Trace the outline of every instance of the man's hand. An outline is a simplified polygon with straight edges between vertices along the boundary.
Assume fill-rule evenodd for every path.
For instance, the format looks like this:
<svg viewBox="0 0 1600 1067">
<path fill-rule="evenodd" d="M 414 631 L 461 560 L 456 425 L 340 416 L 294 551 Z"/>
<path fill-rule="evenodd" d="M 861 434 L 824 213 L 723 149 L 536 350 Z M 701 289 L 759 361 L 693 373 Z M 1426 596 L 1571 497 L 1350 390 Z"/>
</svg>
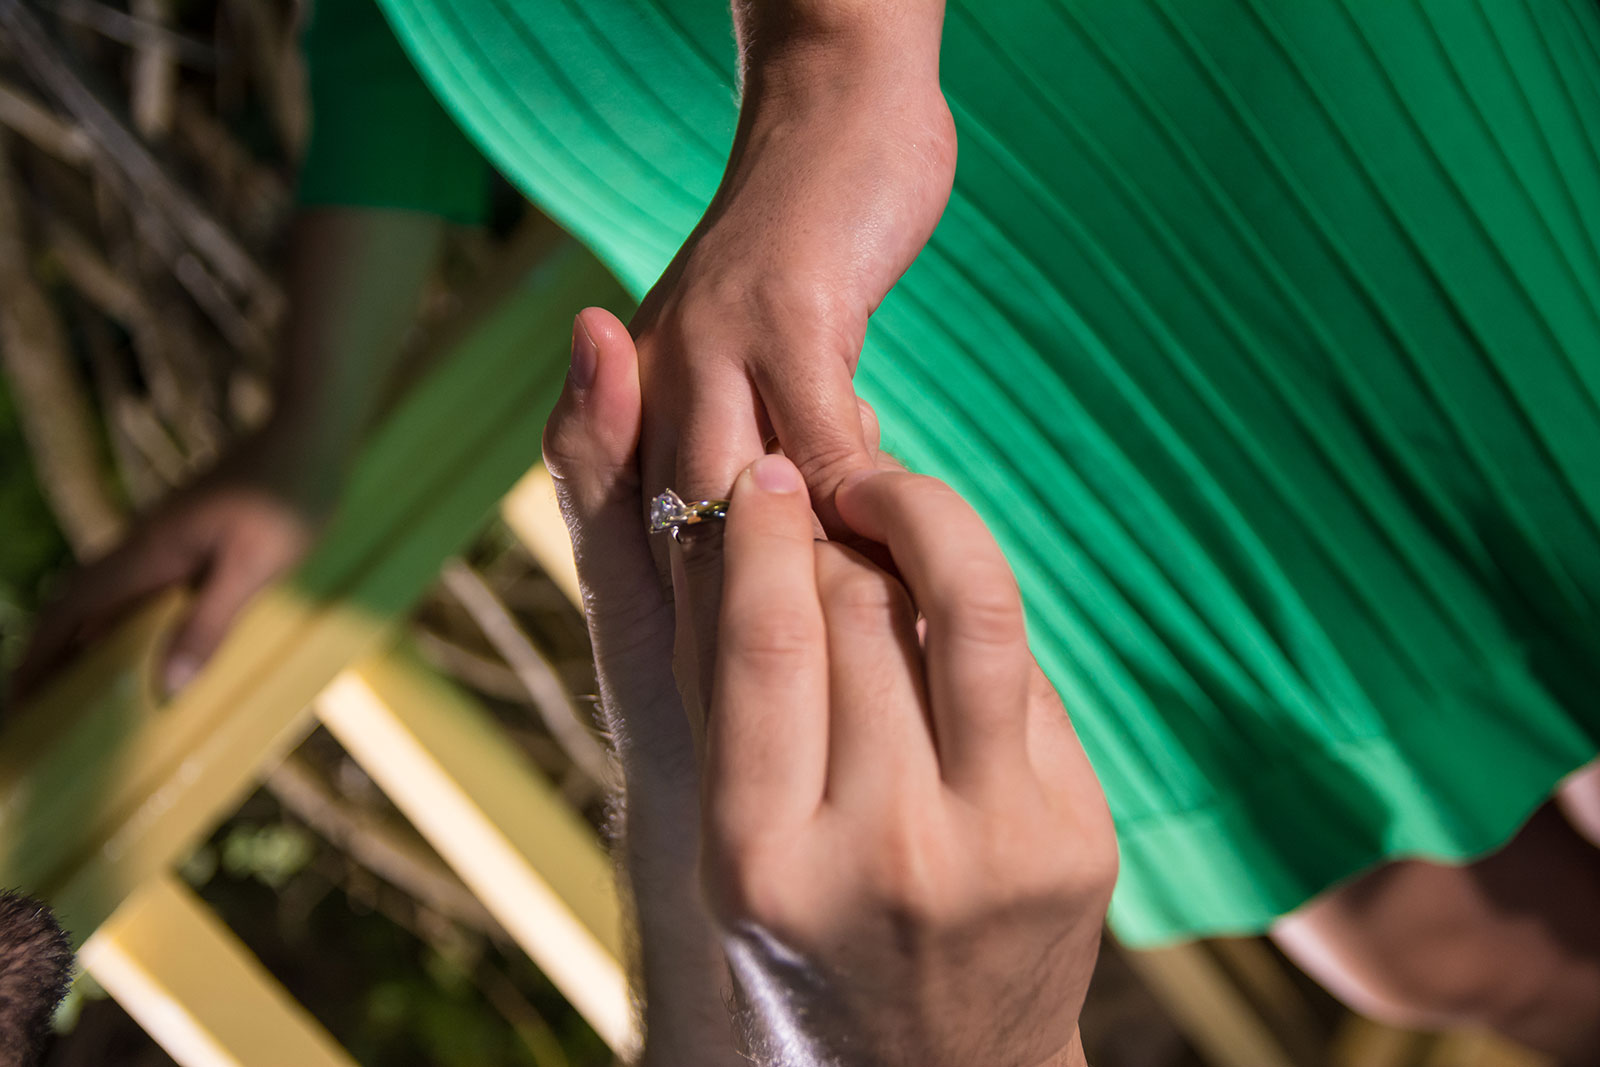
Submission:
<svg viewBox="0 0 1600 1067">
<path fill-rule="evenodd" d="M 587 309 L 574 322 L 572 370 L 544 433 L 544 453 L 571 534 L 601 689 L 601 711 L 622 765 L 624 790 L 619 813 L 625 896 L 631 897 L 636 919 L 635 979 L 642 984 L 645 1044 L 639 1064 L 651 1067 L 740 1067 L 723 998 L 727 970 L 697 885 L 699 799 L 693 740 L 673 676 L 674 612 L 659 583 L 640 506 L 641 485 L 637 453 L 641 415 L 639 363 L 626 327 L 603 309 Z"/>
<path fill-rule="evenodd" d="M 954 173 L 956 135 L 937 81 L 942 0 L 865 5 L 849 0 L 753 0 L 735 6 L 745 75 L 740 122 L 723 182 L 703 219 L 648 297 L 632 324 L 640 355 L 644 418 L 641 452 L 646 499 L 669 485 L 687 499 L 725 497 L 736 473 L 764 452 L 772 436 L 802 471 L 823 524 L 839 531 L 832 495 L 846 474 L 872 465 L 857 413 L 852 380 L 870 315 L 927 242 L 948 200 Z"/>
<path fill-rule="evenodd" d="M 838 544 L 813 542 L 813 517 L 799 472 L 782 457 L 768 455 L 737 479 L 726 524 L 724 589 L 703 770 L 703 878 L 743 1002 L 765 1047 L 754 1048 L 760 1062 L 925 1067 L 1031 1067 L 1082 1062 L 1075 1032 L 1117 866 L 1113 829 L 1097 784 L 1059 702 L 1028 653 L 1018 591 L 1001 553 L 975 513 L 942 483 L 903 472 L 869 473 L 846 482 L 837 496 L 840 517 L 856 534 L 886 545 L 904 583 Z"/>
</svg>

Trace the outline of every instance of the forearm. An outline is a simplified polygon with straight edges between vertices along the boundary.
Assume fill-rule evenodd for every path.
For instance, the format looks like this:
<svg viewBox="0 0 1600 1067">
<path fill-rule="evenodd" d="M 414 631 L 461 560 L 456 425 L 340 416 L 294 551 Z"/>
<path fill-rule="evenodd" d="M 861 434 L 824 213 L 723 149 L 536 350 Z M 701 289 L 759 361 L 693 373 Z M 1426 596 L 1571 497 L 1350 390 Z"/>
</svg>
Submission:
<svg viewBox="0 0 1600 1067">
<path fill-rule="evenodd" d="M 943 0 L 904 0 L 871 6 L 830 0 L 745 0 L 736 10 L 743 80 L 739 122 L 721 185 L 697 228 L 641 310 L 637 323 L 647 331 L 660 319 L 671 322 L 672 301 L 699 296 L 699 282 L 718 277 L 707 299 L 726 303 L 718 313 L 748 333 L 787 339 L 789 349 L 764 359 L 774 371 L 821 352 L 846 359 L 853 370 L 868 316 L 928 241 L 947 201 L 955 172 L 956 132 L 937 78 Z M 778 422 L 779 435 L 796 430 Z"/>
<path fill-rule="evenodd" d="M 739 42 L 741 82 L 741 125 L 734 149 L 737 158 L 754 125 L 779 115 L 802 120 L 817 111 L 832 126 L 849 117 L 864 127 L 874 119 L 921 125 L 927 112 L 945 113 L 939 86 L 939 62 L 944 0 L 743 0 L 735 5 L 735 27 Z"/>
</svg>

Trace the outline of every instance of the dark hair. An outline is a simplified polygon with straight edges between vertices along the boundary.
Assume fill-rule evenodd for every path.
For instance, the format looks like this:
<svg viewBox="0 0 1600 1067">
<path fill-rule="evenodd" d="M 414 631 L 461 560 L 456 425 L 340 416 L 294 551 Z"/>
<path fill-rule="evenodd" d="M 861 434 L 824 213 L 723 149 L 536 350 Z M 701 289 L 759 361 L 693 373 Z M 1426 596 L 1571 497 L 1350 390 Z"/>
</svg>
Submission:
<svg viewBox="0 0 1600 1067">
<path fill-rule="evenodd" d="M 73 953 L 67 937 L 46 905 L 12 892 L 0 893 L 0 1062 L 10 1067 L 29 1067 L 37 1063 L 50 1032 L 52 1014 L 66 994 L 71 980 Z"/>
</svg>

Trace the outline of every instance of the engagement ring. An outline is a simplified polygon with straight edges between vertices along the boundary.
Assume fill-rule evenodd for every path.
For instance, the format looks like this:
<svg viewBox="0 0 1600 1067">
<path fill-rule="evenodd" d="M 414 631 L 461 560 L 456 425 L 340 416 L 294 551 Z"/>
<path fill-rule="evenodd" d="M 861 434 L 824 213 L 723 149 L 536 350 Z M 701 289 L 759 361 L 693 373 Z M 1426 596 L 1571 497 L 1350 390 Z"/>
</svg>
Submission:
<svg viewBox="0 0 1600 1067">
<path fill-rule="evenodd" d="M 729 501 L 721 500 L 711 500 L 684 502 L 672 489 L 666 489 L 652 501 L 650 511 L 650 532 L 655 533 L 670 531 L 676 539 L 680 528 L 714 520 L 726 519 Z"/>
</svg>

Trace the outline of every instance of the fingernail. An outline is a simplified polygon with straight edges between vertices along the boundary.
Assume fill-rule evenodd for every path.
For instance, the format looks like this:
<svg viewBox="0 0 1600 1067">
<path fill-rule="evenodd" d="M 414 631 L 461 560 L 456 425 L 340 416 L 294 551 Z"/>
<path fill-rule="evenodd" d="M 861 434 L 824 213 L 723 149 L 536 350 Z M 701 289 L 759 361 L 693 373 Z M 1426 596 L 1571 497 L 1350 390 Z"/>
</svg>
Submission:
<svg viewBox="0 0 1600 1067">
<path fill-rule="evenodd" d="M 200 672 L 201 664 L 197 657 L 184 653 L 176 653 L 169 657 L 164 670 L 163 681 L 165 695 L 170 698 L 176 695 Z"/>
<path fill-rule="evenodd" d="M 788 460 L 780 455 L 770 454 L 760 458 L 752 465 L 751 472 L 757 487 L 769 492 L 784 493 L 796 492 L 802 488 L 802 482 L 797 468 Z"/>
<path fill-rule="evenodd" d="M 574 388 L 581 391 L 586 390 L 592 386 L 597 369 L 598 351 L 596 344 L 583 322 L 581 315 L 575 316 L 573 328 L 571 359 L 568 378 Z"/>
</svg>

